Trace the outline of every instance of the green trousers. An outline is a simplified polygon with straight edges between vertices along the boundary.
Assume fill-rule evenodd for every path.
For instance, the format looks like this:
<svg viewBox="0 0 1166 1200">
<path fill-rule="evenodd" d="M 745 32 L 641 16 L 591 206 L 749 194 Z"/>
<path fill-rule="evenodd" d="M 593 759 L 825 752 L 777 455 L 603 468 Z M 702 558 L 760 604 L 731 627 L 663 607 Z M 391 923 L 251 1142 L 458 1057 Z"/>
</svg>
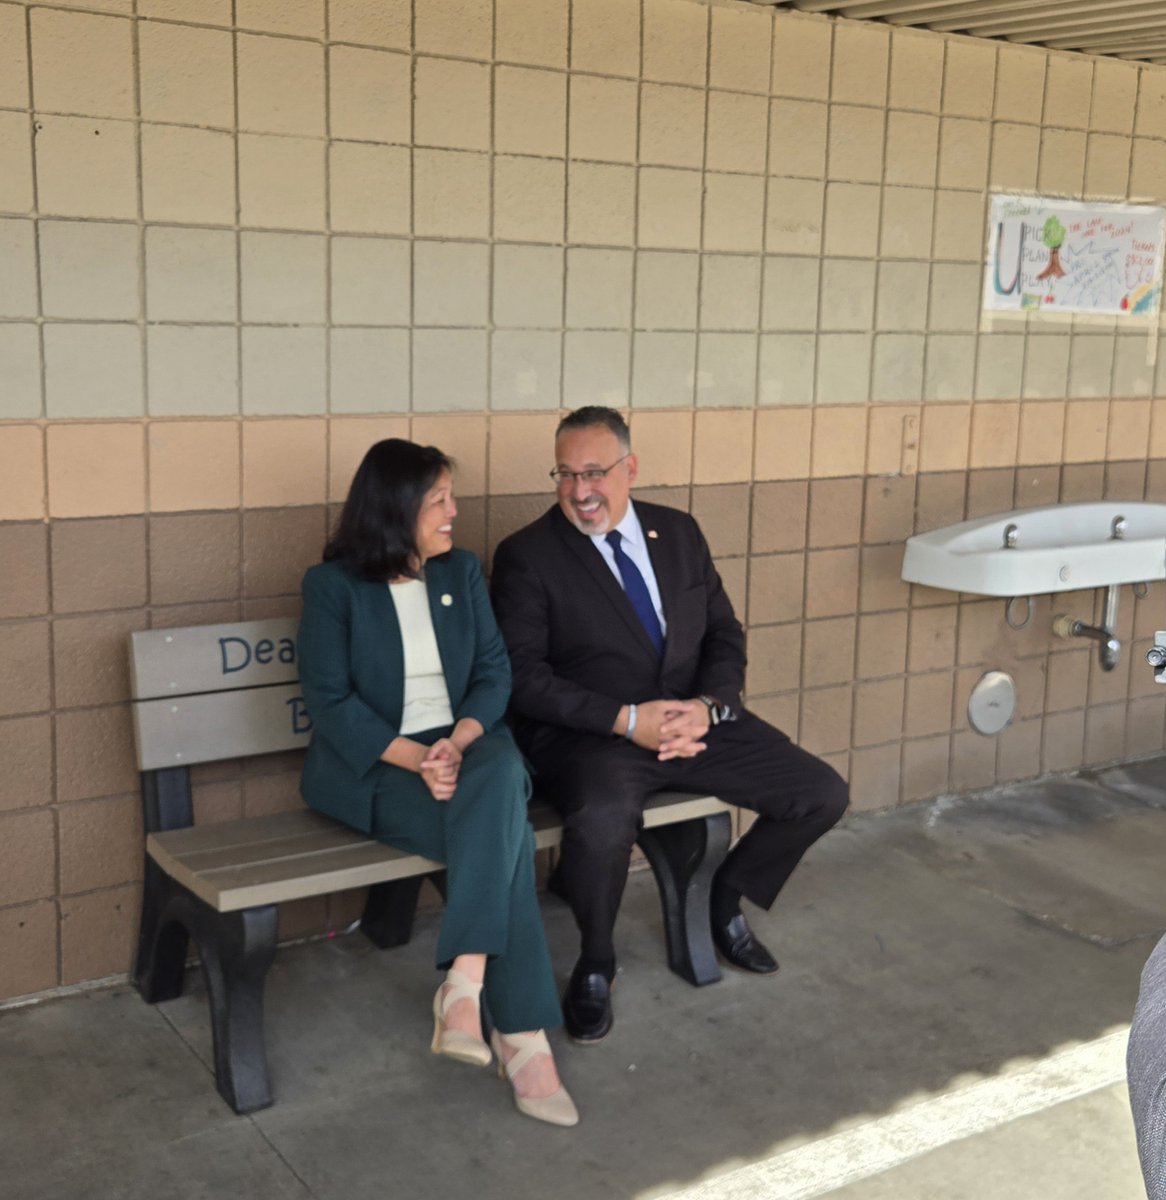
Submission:
<svg viewBox="0 0 1166 1200">
<path fill-rule="evenodd" d="M 436 802 L 418 774 L 385 764 L 374 795 L 374 837 L 388 844 L 444 863 L 447 868 L 447 895 L 436 951 L 437 967 L 443 971 L 460 954 L 486 954 L 485 992 L 492 1019 L 500 1032 L 511 1033 L 558 1026 L 562 1019 L 535 889 L 533 833 L 526 815 L 531 783 L 521 756 L 508 734 L 497 732 L 485 734 L 467 747 L 454 796 L 448 802 Z M 409 736 L 428 745 L 450 732 L 448 727 Z"/>
</svg>

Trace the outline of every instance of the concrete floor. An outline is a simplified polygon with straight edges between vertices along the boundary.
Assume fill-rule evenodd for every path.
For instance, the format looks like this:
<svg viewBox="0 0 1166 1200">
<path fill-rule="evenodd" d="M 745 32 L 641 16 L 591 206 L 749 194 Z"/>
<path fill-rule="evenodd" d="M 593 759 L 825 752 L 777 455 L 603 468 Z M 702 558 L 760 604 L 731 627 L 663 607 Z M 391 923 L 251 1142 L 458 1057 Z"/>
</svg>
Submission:
<svg viewBox="0 0 1166 1200">
<path fill-rule="evenodd" d="M 1089 777 L 1055 780 L 851 819 L 813 851 L 772 912 L 752 919 L 784 966 L 772 980 L 727 973 L 720 984 L 695 990 L 666 971 L 655 887 L 647 874 L 632 878 L 618 932 L 622 953 L 614 1033 L 599 1047 L 580 1048 L 557 1039 L 560 1067 L 584 1116 L 577 1130 L 553 1130 L 516 1114 L 507 1088 L 490 1073 L 429 1056 L 435 915 L 422 919 L 411 946 L 379 953 L 359 935 L 282 950 L 269 977 L 267 1037 L 276 1104 L 250 1117 L 232 1116 L 213 1088 L 205 997 L 196 975 L 183 998 L 151 1009 L 125 986 L 0 1012 L 0 1196 L 8 1200 L 267 1198 L 354 1200 L 397 1194 L 418 1198 L 596 1197 L 791 1200 L 826 1195 L 845 1200 L 1135 1200 L 1142 1194 L 1120 1062 L 1141 966 L 1166 924 L 1160 865 L 1166 855 L 1166 757 Z M 573 959 L 573 926 L 565 905 L 547 897 L 544 912 L 558 972 L 565 978 Z"/>
</svg>

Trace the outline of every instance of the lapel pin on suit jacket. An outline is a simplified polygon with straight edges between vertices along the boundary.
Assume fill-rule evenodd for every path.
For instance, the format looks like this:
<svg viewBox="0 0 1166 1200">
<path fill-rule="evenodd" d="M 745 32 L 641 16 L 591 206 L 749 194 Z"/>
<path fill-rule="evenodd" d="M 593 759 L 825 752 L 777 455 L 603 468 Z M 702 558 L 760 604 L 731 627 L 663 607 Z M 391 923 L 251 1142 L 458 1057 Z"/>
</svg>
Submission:
<svg viewBox="0 0 1166 1200">
<path fill-rule="evenodd" d="M 647 531 L 647 537 L 651 539 L 658 539 L 658 534 L 656 530 L 652 529 Z"/>
<path fill-rule="evenodd" d="M 451 594 L 445 593 L 440 598 L 442 606 L 449 607 L 453 605 L 453 598 Z"/>
</svg>

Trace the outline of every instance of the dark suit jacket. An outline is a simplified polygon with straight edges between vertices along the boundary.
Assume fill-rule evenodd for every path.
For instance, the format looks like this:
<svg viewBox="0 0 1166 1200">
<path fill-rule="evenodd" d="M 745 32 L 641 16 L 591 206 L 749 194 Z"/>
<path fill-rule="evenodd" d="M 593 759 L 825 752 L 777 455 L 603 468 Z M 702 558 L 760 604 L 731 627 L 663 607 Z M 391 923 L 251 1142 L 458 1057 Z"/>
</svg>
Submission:
<svg viewBox="0 0 1166 1200">
<path fill-rule="evenodd" d="M 514 678 L 511 711 L 521 743 L 534 750 L 540 726 L 551 725 L 598 734 L 609 734 L 622 704 L 709 694 L 739 711 L 745 664 L 743 635 L 699 527 L 689 515 L 667 507 L 635 501 L 668 623 L 664 655 L 659 659 L 628 598 L 592 541 L 573 527 L 557 506 L 501 543 L 493 559 L 492 592 L 498 621 L 510 652 Z"/>
<path fill-rule="evenodd" d="M 378 779 L 381 754 L 398 735 L 403 710 L 404 660 L 399 624 L 387 584 L 363 580 L 335 561 L 310 567 L 302 583 L 304 605 L 298 640 L 300 679 L 313 731 L 302 774 L 301 793 L 309 806 L 371 833 L 373 793 Z M 455 721 L 465 717 L 476 718 L 488 732 L 502 721 L 510 688 L 510 669 L 506 650 L 491 610 L 480 564 L 472 554 L 457 549 L 425 564 L 425 578 L 433 624 Z"/>
</svg>

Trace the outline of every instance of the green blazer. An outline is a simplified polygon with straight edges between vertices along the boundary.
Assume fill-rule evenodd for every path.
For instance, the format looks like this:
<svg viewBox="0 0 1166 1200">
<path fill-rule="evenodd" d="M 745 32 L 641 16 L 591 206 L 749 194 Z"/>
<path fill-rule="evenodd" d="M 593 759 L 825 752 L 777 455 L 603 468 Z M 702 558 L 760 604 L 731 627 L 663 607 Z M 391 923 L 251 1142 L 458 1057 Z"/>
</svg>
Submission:
<svg viewBox="0 0 1166 1200">
<path fill-rule="evenodd" d="M 387 768 L 379 757 L 399 732 L 403 706 L 404 658 L 399 624 L 387 584 L 363 580 L 336 561 L 310 567 L 302 583 L 303 608 L 298 637 L 298 657 L 304 701 L 314 727 L 301 778 L 301 793 L 309 806 L 371 834 L 373 790 Z M 480 564 L 472 553 L 456 549 L 425 564 L 425 579 L 436 639 L 455 720 L 472 716 L 488 731 L 500 726 L 510 693 L 511 674 L 508 654 L 491 610 Z"/>
</svg>

